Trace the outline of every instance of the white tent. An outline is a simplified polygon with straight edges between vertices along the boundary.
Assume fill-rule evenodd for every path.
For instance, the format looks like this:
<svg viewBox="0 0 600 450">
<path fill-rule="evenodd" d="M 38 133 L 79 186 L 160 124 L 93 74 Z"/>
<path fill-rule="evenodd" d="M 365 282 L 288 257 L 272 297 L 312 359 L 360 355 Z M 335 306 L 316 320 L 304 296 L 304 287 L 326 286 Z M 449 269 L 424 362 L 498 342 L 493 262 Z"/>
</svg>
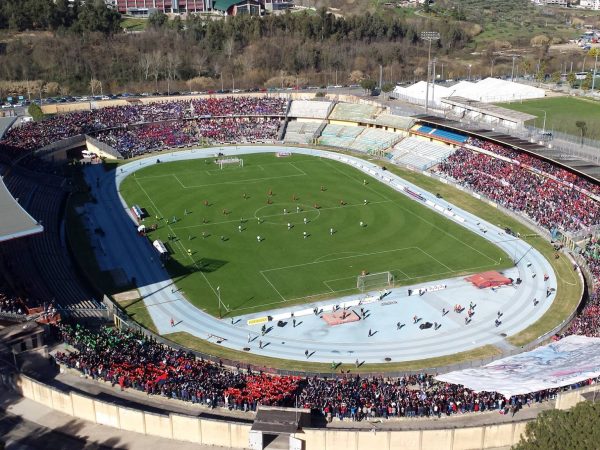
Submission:
<svg viewBox="0 0 600 450">
<path fill-rule="evenodd" d="M 546 92 L 542 89 L 523 84 L 495 78 L 487 78 L 478 82 L 462 81 L 451 86 L 431 85 L 429 87 L 430 105 L 435 107 L 441 105 L 441 99 L 452 96 L 463 97 L 468 99 L 487 103 L 517 101 L 544 97 Z M 425 98 L 427 86 L 426 81 L 420 81 L 410 86 L 406 87 L 397 86 L 392 93 L 394 97 L 407 102 L 415 104 L 425 105 Z"/>
</svg>

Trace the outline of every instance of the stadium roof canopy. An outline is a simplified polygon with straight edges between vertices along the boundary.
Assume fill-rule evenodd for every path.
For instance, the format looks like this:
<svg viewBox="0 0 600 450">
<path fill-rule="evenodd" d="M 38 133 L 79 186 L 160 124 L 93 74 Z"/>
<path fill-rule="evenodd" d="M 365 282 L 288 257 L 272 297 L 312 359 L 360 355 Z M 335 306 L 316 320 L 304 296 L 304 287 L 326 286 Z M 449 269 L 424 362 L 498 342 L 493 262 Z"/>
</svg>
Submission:
<svg viewBox="0 0 600 450">
<path fill-rule="evenodd" d="M 417 116 L 418 120 L 431 124 L 445 127 L 454 130 L 491 140 L 515 149 L 524 151 L 535 155 L 544 159 L 549 160 L 600 183 L 600 165 L 594 163 L 583 159 L 567 155 L 560 151 L 553 149 L 519 138 L 487 129 L 475 129 L 467 128 L 459 122 L 442 118 L 435 116 Z"/>
<path fill-rule="evenodd" d="M 43 231 L 43 227 L 24 210 L 14 198 L 9 191 L 1 178 L 0 179 L 0 242 L 16 238 L 38 233 Z"/>
<path fill-rule="evenodd" d="M 456 96 L 446 98 L 442 99 L 442 103 L 458 107 L 481 114 L 489 116 L 506 121 L 521 124 L 527 121 L 535 119 L 535 115 L 512 110 L 491 104 L 469 99 L 464 97 Z"/>
<path fill-rule="evenodd" d="M 0 117 L 0 137 L 1 139 L 15 121 L 16 121 L 17 117 L 11 116 L 13 117 Z"/>
</svg>

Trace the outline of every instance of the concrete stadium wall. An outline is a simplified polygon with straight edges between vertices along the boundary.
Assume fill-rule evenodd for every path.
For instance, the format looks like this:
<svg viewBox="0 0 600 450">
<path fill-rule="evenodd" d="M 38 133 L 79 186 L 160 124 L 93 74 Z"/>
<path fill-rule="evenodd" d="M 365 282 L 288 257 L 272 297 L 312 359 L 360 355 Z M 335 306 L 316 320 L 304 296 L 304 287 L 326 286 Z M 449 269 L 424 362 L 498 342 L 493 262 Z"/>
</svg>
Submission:
<svg viewBox="0 0 600 450">
<path fill-rule="evenodd" d="M 118 429 L 194 443 L 232 448 L 248 448 L 251 425 L 225 421 L 209 420 L 177 414 L 155 414 L 96 400 L 80 394 L 62 392 L 23 375 L 18 375 L 13 382 L 23 396 L 67 415 Z M 401 448 L 405 450 L 467 450 L 509 447 L 517 443 L 524 432 L 527 421 L 487 425 L 488 426 L 445 429 L 401 430 L 395 431 L 336 429 L 316 429 L 306 428 L 293 436 L 303 441 L 305 450 L 352 450 L 367 449 L 390 450 Z M 584 400 L 582 393 L 600 391 L 600 385 L 595 385 L 558 394 L 556 408 L 567 409 Z"/>
<path fill-rule="evenodd" d="M 22 375 L 18 375 L 15 380 L 16 387 L 24 397 L 35 401 L 47 407 L 65 414 L 95 423 L 138 433 L 190 442 L 199 444 L 239 448 L 247 448 L 249 441 L 250 425 L 221 421 L 200 419 L 196 417 L 173 414 L 154 414 L 101 401 L 79 394 L 62 392 L 37 381 Z"/>
<path fill-rule="evenodd" d="M 526 422 L 513 423 L 487 426 L 450 429 L 416 430 L 398 431 L 362 431 L 342 430 L 306 429 L 301 433 L 294 436 L 305 441 L 307 450 L 317 449 L 328 450 L 346 449 L 350 450 L 363 449 L 393 450 L 400 448 L 404 450 L 462 450 L 491 449 L 501 447 L 509 447 L 517 443 L 525 430 Z"/>
</svg>

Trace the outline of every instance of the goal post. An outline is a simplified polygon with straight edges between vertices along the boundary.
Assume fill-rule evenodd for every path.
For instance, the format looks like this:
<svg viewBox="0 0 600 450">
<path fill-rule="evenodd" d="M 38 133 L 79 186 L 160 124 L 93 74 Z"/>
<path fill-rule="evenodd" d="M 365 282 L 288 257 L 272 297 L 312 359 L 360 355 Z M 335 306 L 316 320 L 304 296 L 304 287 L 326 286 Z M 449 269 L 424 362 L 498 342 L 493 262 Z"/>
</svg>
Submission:
<svg viewBox="0 0 600 450">
<path fill-rule="evenodd" d="M 242 167 L 244 166 L 244 162 L 242 158 L 232 157 L 230 158 L 220 158 L 216 160 L 216 162 L 221 170 L 226 166 L 228 165 Z"/>
<path fill-rule="evenodd" d="M 373 289 L 390 288 L 394 288 L 394 275 L 389 271 L 385 271 L 387 272 L 382 272 L 370 274 L 362 274 L 357 277 L 357 288 L 362 292 L 367 291 Z"/>
</svg>

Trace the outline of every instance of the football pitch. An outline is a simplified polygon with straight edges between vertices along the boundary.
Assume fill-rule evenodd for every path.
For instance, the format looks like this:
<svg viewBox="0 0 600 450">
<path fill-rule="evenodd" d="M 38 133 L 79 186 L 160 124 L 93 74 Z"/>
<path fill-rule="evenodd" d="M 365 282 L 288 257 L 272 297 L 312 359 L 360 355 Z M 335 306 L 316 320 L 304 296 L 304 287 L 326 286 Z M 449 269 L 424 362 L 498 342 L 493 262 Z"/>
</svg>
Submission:
<svg viewBox="0 0 600 450">
<path fill-rule="evenodd" d="M 127 177 L 120 186 L 121 193 L 129 206 L 138 205 L 147 211 L 146 226 L 158 223 L 158 229 L 148 234 L 150 240 L 161 239 L 172 253 L 165 265 L 177 286 L 194 305 L 212 314 L 218 314 L 218 295 L 232 316 L 358 292 L 357 277 L 362 273 L 392 272 L 396 286 L 423 282 L 492 269 L 499 270 L 512 265 L 510 258 L 494 245 L 350 166 L 326 159 L 298 154 L 281 158 L 268 154 L 243 155 L 243 166 L 235 164 L 219 167 L 212 158 L 156 164 Z"/>
</svg>

